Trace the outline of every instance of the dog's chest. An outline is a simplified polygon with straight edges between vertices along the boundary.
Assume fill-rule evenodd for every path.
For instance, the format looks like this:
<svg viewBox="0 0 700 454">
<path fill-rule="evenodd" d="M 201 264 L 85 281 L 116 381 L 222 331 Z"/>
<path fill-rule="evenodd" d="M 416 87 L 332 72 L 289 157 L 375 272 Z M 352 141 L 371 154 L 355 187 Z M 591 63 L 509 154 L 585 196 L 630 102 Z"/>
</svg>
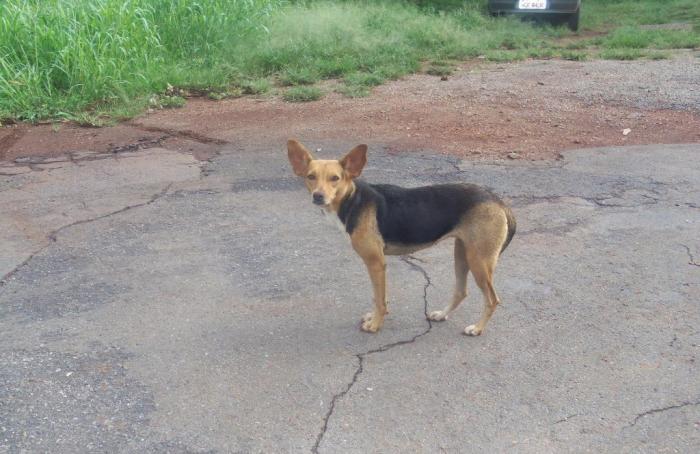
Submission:
<svg viewBox="0 0 700 454">
<path fill-rule="evenodd" d="M 322 208 L 322 213 L 327 222 L 332 225 L 339 229 L 343 233 L 347 233 L 346 228 L 339 218 L 337 214 L 328 211 Z"/>
</svg>

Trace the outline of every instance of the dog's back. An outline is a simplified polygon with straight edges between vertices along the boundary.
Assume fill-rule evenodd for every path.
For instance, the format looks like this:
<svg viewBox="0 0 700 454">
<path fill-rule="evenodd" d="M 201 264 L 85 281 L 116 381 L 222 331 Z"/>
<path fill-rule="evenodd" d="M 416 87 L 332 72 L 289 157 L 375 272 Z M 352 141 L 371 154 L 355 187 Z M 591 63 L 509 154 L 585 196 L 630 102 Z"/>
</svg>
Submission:
<svg viewBox="0 0 700 454">
<path fill-rule="evenodd" d="M 514 234 L 515 222 L 509 208 L 505 206 L 497 196 L 479 186 L 468 184 L 446 184 L 412 188 L 406 188 L 385 184 L 370 184 L 357 180 L 355 194 L 345 202 L 338 213 L 348 232 L 352 233 L 362 211 L 369 207 L 374 207 L 380 233 L 385 243 L 391 246 L 421 247 L 430 245 L 455 232 L 473 209 L 486 204 L 491 204 L 502 207 L 508 220 L 508 235 L 503 250 Z"/>
</svg>

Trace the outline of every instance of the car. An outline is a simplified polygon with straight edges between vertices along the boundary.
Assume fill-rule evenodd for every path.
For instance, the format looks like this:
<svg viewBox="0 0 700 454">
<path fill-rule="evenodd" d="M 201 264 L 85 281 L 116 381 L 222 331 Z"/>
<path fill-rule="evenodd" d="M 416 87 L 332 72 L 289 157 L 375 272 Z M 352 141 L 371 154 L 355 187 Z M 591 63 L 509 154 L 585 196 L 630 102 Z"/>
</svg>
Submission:
<svg viewBox="0 0 700 454">
<path fill-rule="evenodd" d="M 581 5 L 581 0 L 488 0 L 488 8 L 490 13 L 495 16 L 499 15 L 512 14 L 520 15 L 537 18 L 543 18 L 551 22 L 558 24 L 566 23 L 569 28 L 574 31 L 578 31 Z"/>
</svg>

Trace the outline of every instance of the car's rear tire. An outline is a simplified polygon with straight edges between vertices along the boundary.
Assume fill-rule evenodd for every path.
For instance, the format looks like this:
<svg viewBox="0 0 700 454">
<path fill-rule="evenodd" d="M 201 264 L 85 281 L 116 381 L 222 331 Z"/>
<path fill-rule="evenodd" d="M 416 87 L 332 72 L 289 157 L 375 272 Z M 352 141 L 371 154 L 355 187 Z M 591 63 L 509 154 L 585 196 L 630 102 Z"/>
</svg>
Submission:
<svg viewBox="0 0 700 454">
<path fill-rule="evenodd" d="M 568 16 L 567 25 L 569 29 L 573 31 L 577 31 L 579 27 L 580 15 L 580 7 L 576 12 Z"/>
</svg>

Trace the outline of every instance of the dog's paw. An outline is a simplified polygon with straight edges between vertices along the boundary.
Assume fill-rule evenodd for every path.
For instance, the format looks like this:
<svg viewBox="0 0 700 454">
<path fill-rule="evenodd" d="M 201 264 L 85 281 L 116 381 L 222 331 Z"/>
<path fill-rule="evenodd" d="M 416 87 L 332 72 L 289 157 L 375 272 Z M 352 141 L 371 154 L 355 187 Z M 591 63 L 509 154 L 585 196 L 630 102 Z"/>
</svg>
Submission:
<svg viewBox="0 0 700 454">
<path fill-rule="evenodd" d="M 434 312 L 430 312 L 427 318 L 432 321 L 443 321 L 447 320 L 448 316 L 447 312 L 445 311 L 432 311 Z"/>
<path fill-rule="evenodd" d="M 362 317 L 361 330 L 365 332 L 374 333 L 378 331 L 382 327 L 383 323 L 383 319 L 376 318 L 372 312 L 371 312 L 366 314 Z"/>
<path fill-rule="evenodd" d="M 476 325 L 470 325 L 465 328 L 464 333 L 465 335 L 470 336 L 477 336 L 481 335 L 482 331 L 482 330 L 477 329 Z"/>
</svg>

